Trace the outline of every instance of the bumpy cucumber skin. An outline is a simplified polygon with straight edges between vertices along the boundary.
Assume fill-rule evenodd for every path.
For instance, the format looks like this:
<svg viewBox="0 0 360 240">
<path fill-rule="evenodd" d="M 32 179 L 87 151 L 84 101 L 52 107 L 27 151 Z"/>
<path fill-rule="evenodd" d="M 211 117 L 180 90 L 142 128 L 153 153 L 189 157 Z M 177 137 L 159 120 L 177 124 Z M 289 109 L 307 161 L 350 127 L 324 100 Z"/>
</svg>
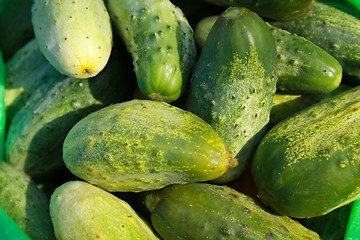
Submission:
<svg viewBox="0 0 360 240">
<path fill-rule="evenodd" d="M 229 182 L 240 176 L 257 145 L 264 133 L 265 126 L 268 122 L 277 80 L 276 69 L 276 52 L 274 40 L 270 30 L 263 20 L 249 9 L 233 7 L 226 10 L 218 19 L 211 30 L 194 69 L 185 104 L 185 109 L 194 113 L 210 124 L 226 142 L 233 157 L 237 158 L 239 163 L 237 167 L 230 169 L 222 178 L 215 180 L 219 183 Z"/>
<path fill-rule="evenodd" d="M 152 240 L 159 239 L 151 228 L 131 207 L 128 203 L 97 187 L 82 181 L 69 181 L 58 187 L 51 196 L 50 205 L 50 210 L 51 218 L 54 228 L 55 236 L 59 239 L 66 240 L 89 239 L 122 239 L 126 240 L 131 239 Z"/>
<path fill-rule="evenodd" d="M 26 102 L 33 92 L 41 85 L 45 83 L 52 85 L 66 77 L 61 74 L 45 59 L 38 46 L 36 39 L 33 38 L 23 46 L 6 62 L 5 95 L 5 101 L 7 125 L 8 125 L 15 114 Z"/>
<path fill-rule="evenodd" d="M 104 3 L 102 0 L 80 1 L 65 0 L 59 1 L 39 0 L 35 0 L 32 9 L 32 22 L 36 39 L 42 52 L 48 60 L 59 72 L 70 77 L 79 78 L 87 78 L 96 76 L 107 64 L 112 48 L 112 32 L 110 18 Z"/>
<path fill-rule="evenodd" d="M 353 87 L 353 86 L 342 84 L 340 86 L 331 92 L 324 94 L 305 94 L 301 95 L 295 94 L 289 94 L 284 92 L 280 92 L 280 91 L 276 93 L 273 100 L 273 104 L 270 115 L 270 120 L 267 126 L 269 130 L 270 129 L 283 120 L 300 111 L 326 98 L 332 97 L 345 91 Z"/>
<path fill-rule="evenodd" d="M 275 214 L 260 203 L 255 201 L 251 198 L 229 187 L 204 183 L 193 183 L 182 185 L 173 185 L 147 194 L 145 200 L 146 205 L 151 213 L 151 220 L 152 224 L 161 237 L 166 240 L 179 239 L 243 239 L 282 239 L 286 240 L 305 239 L 320 239 L 316 233 L 304 227 L 295 221 L 285 216 L 280 216 Z"/>
<path fill-rule="evenodd" d="M 288 31 L 304 37 L 328 52 L 330 54 L 340 63 L 344 71 L 343 75 L 346 80 L 358 84 L 360 81 L 360 45 L 355 43 L 360 42 L 360 20 L 353 16 L 345 13 L 340 10 L 320 2 L 315 2 L 311 11 L 307 14 L 301 17 L 287 21 L 279 21 L 269 22 L 274 26 L 279 27 Z"/>
<path fill-rule="evenodd" d="M 163 102 L 148 100 L 133 100 L 109 106 L 89 115 L 77 123 L 68 134 L 63 144 L 63 158 L 66 165 L 73 174 L 80 178 L 109 191 L 128 192 L 137 192 L 156 189 L 175 183 L 182 183 L 211 180 L 220 176 L 236 164 L 236 160 L 231 157 L 224 142 L 216 132 L 203 120 L 191 113 Z"/>
<path fill-rule="evenodd" d="M 0 205 L 6 214 L 11 217 L 30 238 L 34 240 L 42 240 L 55 239 L 49 211 L 49 200 L 45 194 L 37 188 L 34 182 L 23 172 L 16 169 L 8 163 L 0 160 Z"/>
<path fill-rule="evenodd" d="M 0 30 L 1 28 L 0 46 L 5 62 L 9 60 L 15 53 L 20 48 L 34 37 L 33 27 L 31 21 L 31 8 L 34 0 L 2 0 L 0 3 Z"/>
<path fill-rule="evenodd" d="M 329 93 L 338 87 L 342 79 L 342 67 L 338 61 L 327 52 L 308 40 L 282 29 L 271 25 L 267 23 L 272 32 L 275 42 L 278 57 L 277 62 L 277 90 L 285 91 L 294 94 L 308 94 Z M 195 40 L 197 45 L 202 48 L 210 31 L 218 16 L 208 16 L 199 21 L 195 29 Z"/>
<path fill-rule="evenodd" d="M 113 0 L 109 0 L 107 4 L 111 18 L 117 31 L 120 35 L 132 56 L 139 89 L 149 99 L 168 102 L 174 101 L 182 95 L 186 89 L 188 80 L 197 56 L 193 34 L 193 31 L 180 9 L 167 0 L 129 0 L 125 1 Z"/>
<path fill-rule="evenodd" d="M 31 96 L 26 103 L 15 115 L 10 123 L 5 145 L 6 157 L 8 161 L 19 169 L 23 170 L 33 177 L 42 177 L 51 176 L 62 169 L 66 170 L 65 166 L 62 160 L 62 145 L 67 133 L 73 125 L 88 114 L 110 104 L 121 102 L 130 99 L 135 84 L 128 83 L 128 77 L 129 73 L 127 69 L 122 69 L 122 57 L 117 55 L 113 55 L 105 69 L 98 75 L 94 78 L 86 79 L 66 78 L 59 81 L 50 86 L 46 83 L 40 86 Z"/>
<path fill-rule="evenodd" d="M 260 196 L 273 209 L 280 214 L 301 218 L 321 216 L 351 202 L 360 197 L 359 184 L 359 156 L 360 137 L 358 132 L 360 121 L 360 88 L 356 87 L 315 104 L 301 111 L 281 122 L 269 131 L 261 141 L 252 161 L 252 174 Z"/>
<path fill-rule="evenodd" d="M 303 15 L 308 13 L 312 8 L 315 0 L 249 0 L 202 0 L 216 5 L 228 7 L 232 6 L 239 7 L 245 7 L 253 11 L 259 15 L 268 18 L 278 20 L 287 20 L 299 17 Z"/>
</svg>

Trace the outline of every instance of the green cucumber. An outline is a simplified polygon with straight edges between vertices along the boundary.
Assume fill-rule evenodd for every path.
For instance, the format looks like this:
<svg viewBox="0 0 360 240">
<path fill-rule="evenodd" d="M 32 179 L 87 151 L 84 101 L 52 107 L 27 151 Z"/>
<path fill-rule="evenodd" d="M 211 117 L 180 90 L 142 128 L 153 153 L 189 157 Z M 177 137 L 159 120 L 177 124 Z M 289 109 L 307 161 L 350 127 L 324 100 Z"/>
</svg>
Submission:
<svg viewBox="0 0 360 240">
<path fill-rule="evenodd" d="M 342 80 L 342 75 L 343 69 L 339 62 L 327 52 L 310 41 L 280 28 L 275 27 L 267 23 L 272 32 L 275 42 L 278 57 L 277 62 L 277 73 L 278 77 L 277 84 L 277 90 L 287 91 L 287 93 L 310 94 L 329 93 L 338 87 Z M 202 48 L 211 29 L 218 16 L 209 16 L 199 21 L 195 29 L 195 40 L 200 49 Z"/>
<path fill-rule="evenodd" d="M 342 66 L 344 72 L 343 75 L 346 80 L 358 85 L 360 82 L 360 45 L 356 43 L 360 42 L 360 19 L 357 18 L 338 9 L 320 2 L 315 2 L 311 11 L 307 14 L 301 17 L 287 21 L 274 21 L 269 23 L 272 25 L 304 37 L 325 50 L 336 59 L 337 59 Z"/>
<path fill-rule="evenodd" d="M 301 110 L 314 104 L 322 100 L 336 95 L 352 88 L 352 86 L 344 84 L 342 84 L 337 88 L 331 92 L 324 94 L 304 94 L 300 95 L 296 94 L 291 94 L 284 92 L 279 91 L 275 95 L 273 100 L 273 104 L 270 115 L 270 120 L 268 125 L 268 129 L 272 128 L 278 123 L 296 113 Z"/>
<path fill-rule="evenodd" d="M 33 240 L 46 240 L 55 239 L 53 228 L 50 217 L 49 206 L 49 200 L 47 196 L 37 188 L 34 182 L 23 172 L 16 169 L 8 163 L 0 160 L 0 205 L 6 214 L 17 223 L 20 228 Z"/>
<path fill-rule="evenodd" d="M 360 11 L 357 7 L 353 7 L 356 6 L 351 2 L 355 2 L 352 0 L 341 1 L 335 0 L 317 0 L 317 1 L 333 7 L 338 9 L 351 15 L 352 15 L 357 18 L 360 19 Z M 356 3 L 357 0 L 355 0 Z"/>
<path fill-rule="evenodd" d="M 164 102 L 149 100 L 133 100 L 112 105 L 90 114 L 78 122 L 67 135 L 63 145 L 63 160 L 70 171 L 76 176 L 90 183 L 112 192 L 137 192 L 161 188 L 169 184 L 202 181 L 210 180 L 221 176 L 229 169 L 236 165 L 236 160 L 231 157 L 227 147 L 223 140 L 207 123 L 195 115 Z"/>
<path fill-rule="evenodd" d="M 112 32 L 109 14 L 104 4 L 103 0 L 79 1 L 67 0 L 59 1 L 39 0 L 35 0 L 32 9 L 32 22 L 36 39 L 39 45 L 41 51 L 52 65 L 61 73 L 70 77 L 79 78 L 87 78 L 96 76 L 105 66 L 109 59 L 112 48 Z"/>
<path fill-rule="evenodd" d="M 109 0 L 107 6 L 112 20 L 117 31 L 131 54 L 139 88 L 142 93 L 151 100 L 170 102 L 174 101 L 180 97 L 186 89 L 188 80 L 197 56 L 193 35 L 193 31 L 187 20 L 180 9 L 167 0 L 128 0 L 124 1 L 116 0 Z"/>
<path fill-rule="evenodd" d="M 17 223 L 6 214 L 0 206 L 0 223 L 2 227 L 2 231 L 0 231 L 0 237 L 1 239 L 12 240 L 31 240 L 26 234 L 18 225 Z"/>
<path fill-rule="evenodd" d="M 240 176 L 262 136 L 266 125 L 268 123 L 277 79 L 276 70 L 276 64 L 277 60 L 274 39 L 269 28 L 261 18 L 253 12 L 245 8 L 231 7 L 220 15 L 210 32 L 196 64 L 191 80 L 184 108 L 194 113 L 209 123 L 228 145 L 231 155 L 238 159 L 238 166 L 230 170 L 216 182 L 222 183 L 231 181 Z"/>
<path fill-rule="evenodd" d="M 51 196 L 50 205 L 50 210 L 51 218 L 54 228 L 55 235 L 57 239 L 66 240 L 91 239 L 110 239 L 127 240 L 131 239 L 148 240 L 155 240 L 159 239 L 149 224 L 142 219 L 131 207 L 128 203 L 123 200 L 116 197 L 112 194 L 92 185 L 82 181 L 69 181 L 58 187 Z"/>
<path fill-rule="evenodd" d="M 45 83 L 52 85 L 64 78 L 64 75 L 60 74 L 44 57 L 39 48 L 35 38 L 33 38 L 23 46 L 6 62 L 5 68 L 6 72 L 5 85 L 5 101 L 7 124 L 8 125 L 15 114 L 20 108 L 24 106 L 27 100 L 36 89 L 41 85 Z"/>
<path fill-rule="evenodd" d="M 287 20 L 299 17 L 307 13 L 311 10 L 315 0 L 201 0 L 213 4 L 220 6 L 229 7 L 244 7 L 249 9 L 262 17 L 278 20 Z"/>
<path fill-rule="evenodd" d="M 94 78 L 88 79 L 82 79 L 66 77 L 50 86 L 46 83 L 40 86 L 31 96 L 26 103 L 15 115 L 10 123 L 5 144 L 6 157 L 8 161 L 19 169 L 23 170 L 33 177 L 40 177 L 51 176 L 56 172 L 60 173 L 60 169 L 66 169 L 62 159 L 62 145 L 67 133 L 73 125 L 88 114 L 110 104 L 116 103 L 130 99 L 132 91 L 136 82 L 129 82 L 129 71 L 125 67 L 122 57 L 113 52 L 110 61 L 104 70 Z"/>
<path fill-rule="evenodd" d="M 0 27 L 1 31 L 0 44 L 0 48 L 2 51 L 5 62 L 9 60 L 15 53 L 20 48 L 34 37 L 34 33 L 33 28 L 31 21 L 31 8 L 34 0 L 0 0 Z"/>
<path fill-rule="evenodd" d="M 145 201 L 146 205 L 151 213 L 151 220 L 152 224 L 161 237 L 165 240 L 184 239 L 194 240 L 205 239 L 211 239 L 215 240 L 220 239 L 269 239 L 288 240 L 321 239 L 316 233 L 304 227 L 294 220 L 288 217 L 275 214 L 261 203 L 229 187 L 204 183 L 193 183 L 182 185 L 172 185 L 156 191 L 149 192 L 146 196 Z"/>
<path fill-rule="evenodd" d="M 297 113 L 279 123 L 266 134 L 256 150 L 252 163 L 252 174 L 260 196 L 274 211 L 287 216 L 300 218 L 315 217 L 324 215 L 359 198 L 360 194 L 359 186 L 360 182 L 359 173 L 360 156 L 359 152 L 360 142 L 359 128 L 360 124 L 360 85 L 332 97 L 325 99 Z"/>
</svg>

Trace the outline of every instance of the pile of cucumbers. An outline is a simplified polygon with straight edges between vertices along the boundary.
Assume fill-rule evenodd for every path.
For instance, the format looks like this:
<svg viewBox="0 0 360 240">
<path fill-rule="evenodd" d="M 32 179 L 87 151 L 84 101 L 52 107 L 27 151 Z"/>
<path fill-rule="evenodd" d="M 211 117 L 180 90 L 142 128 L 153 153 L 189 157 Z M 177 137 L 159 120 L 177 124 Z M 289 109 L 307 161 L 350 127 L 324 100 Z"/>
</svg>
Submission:
<svg viewBox="0 0 360 240">
<path fill-rule="evenodd" d="M 4 124 L 4 161 L 0 161 L 0 215 L 8 227 L 0 237 L 15 239 L 61 240 L 98 239 L 195 239 L 319 239 L 334 240 L 343 239 L 352 204 L 360 195 L 360 12 L 344 2 L 320 0 L 105 0 L 0 0 L 0 47 L 4 64 L 0 73 L 4 75 L 6 120 Z"/>
</svg>

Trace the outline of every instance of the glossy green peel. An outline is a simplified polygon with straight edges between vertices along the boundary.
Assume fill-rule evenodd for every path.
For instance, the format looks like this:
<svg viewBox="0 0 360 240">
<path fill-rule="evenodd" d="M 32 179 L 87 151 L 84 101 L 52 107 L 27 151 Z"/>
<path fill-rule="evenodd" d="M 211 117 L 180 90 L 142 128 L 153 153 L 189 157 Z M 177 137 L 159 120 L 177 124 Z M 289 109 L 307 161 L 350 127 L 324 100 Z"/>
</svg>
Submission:
<svg viewBox="0 0 360 240">
<path fill-rule="evenodd" d="M 140 91 L 149 99 L 168 102 L 171 102 L 177 99 L 184 93 L 197 55 L 195 45 L 192 29 L 187 20 L 180 9 L 167 0 L 128 0 L 124 1 L 118 0 L 109 0 L 107 4 L 111 18 L 117 31 L 120 35 L 128 50 L 131 54 L 133 59 L 134 69 Z"/>
</svg>

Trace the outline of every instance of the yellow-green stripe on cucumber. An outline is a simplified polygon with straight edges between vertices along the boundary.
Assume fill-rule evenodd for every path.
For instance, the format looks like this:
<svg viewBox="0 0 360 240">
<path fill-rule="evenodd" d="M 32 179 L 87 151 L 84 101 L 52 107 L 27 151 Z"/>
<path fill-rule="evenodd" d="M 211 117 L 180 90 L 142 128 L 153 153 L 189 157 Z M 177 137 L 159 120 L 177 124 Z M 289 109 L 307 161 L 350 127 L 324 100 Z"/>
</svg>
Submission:
<svg viewBox="0 0 360 240">
<path fill-rule="evenodd" d="M 261 203 L 256 201 L 250 197 L 229 187 L 205 183 L 193 183 L 182 185 L 171 185 L 159 190 L 150 192 L 146 194 L 145 201 L 147 207 L 151 213 L 151 221 L 154 227 L 163 239 L 186 239 L 190 240 L 211 239 L 229 239 L 233 240 L 244 239 L 253 239 L 255 240 L 264 239 L 290 240 L 321 239 L 316 233 L 304 227 L 296 221 L 286 216 L 280 216 L 276 214 Z"/>
<path fill-rule="evenodd" d="M 264 132 L 264 128 L 268 122 L 277 80 L 276 69 L 277 60 L 274 39 L 269 28 L 263 20 L 253 12 L 245 8 L 231 7 L 220 15 L 210 32 L 194 69 L 185 104 L 185 109 L 194 113 L 210 124 L 226 142 L 232 156 L 237 158 L 239 163 L 237 167 L 229 170 L 218 182 L 228 182 L 240 176 Z"/>
<path fill-rule="evenodd" d="M 267 23 L 272 32 L 275 42 L 278 57 L 277 60 L 277 73 L 278 77 L 277 84 L 277 90 L 282 90 L 294 94 L 318 94 L 329 93 L 338 87 L 342 80 L 342 75 L 343 69 L 339 62 L 326 51 L 305 38 L 289 32 L 285 30 L 271 25 Z M 218 16 L 211 16 L 203 18 L 199 21 L 195 29 L 195 40 L 197 45 L 202 48 L 210 31 Z"/>
<path fill-rule="evenodd" d="M 288 31 L 304 37 L 325 50 L 342 64 L 344 80 L 357 84 L 360 82 L 360 45 L 356 43 L 360 42 L 360 20 L 357 18 L 340 10 L 320 2 L 316 1 L 311 11 L 307 14 L 301 17 L 287 21 L 277 21 L 269 22 L 274 26 L 279 27 Z"/>
<path fill-rule="evenodd" d="M 32 22 L 36 39 L 39 45 L 40 49 L 48 60 L 59 72 L 70 77 L 79 78 L 87 78 L 96 76 L 107 64 L 112 48 L 112 32 L 110 18 L 103 0 L 79 0 L 75 1 L 71 0 L 54 1 L 44 0 L 35 0 L 32 9 Z"/>
<path fill-rule="evenodd" d="M 128 0 L 124 1 L 116 0 L 109 0 L 107 4 L 111 18 L 117 31 L 123 40 L 132 56 L 133 60 L 134 70 L 136 74 L 138 85 L 141 92 L 150 99 L 160 101 L 171 102 L 179 98 L 185 90 L 197 55 L 195 47 L 195 42 L 193 38 L 193 31 L 180 9 L 167 0 Z"/>
<path fill-rule="evenodd" d="M 112 105 L 90 114 L 81 120 L 70 130 L 63 144 L 63 160 L 70 171 L 80 178 L 109 191 L 128 192 L 136 192 L 161 188 L 169 184 L 193 182 L 210 180 L 221 176 L 230 168 L 234 167 L 237 162 L 231 157 L 224 141 L 207 123 L 192 113 L 163 102 L 148 100 L 133 100 Z"/>
<path fill-rule="evenodd" d="M 252 174 L 261 198 L 270 205 L 272 209 L 280 214 L 301 218 L 320 216 L 349 203 L 360 197 L 359 187 L 360 182 L 359 173 L 360 156 L 359 152 L 360 146 L 360 87 L 355 87 L 333 97 L 325 99 L 301 111 L 279 123 L 266 134 L 256 150 L 252 163 Z"/>
<path fill-rule="evenodd" d="M 51 197 L 50 204 L 50 212 L 55 234 L 57 239 L 68 240 L 72 239 L 76 240 L 85 239 L 107 239 L 128 240 L 132 239 L 147 240 L 155 240 L 159 239 L 149 224 L 142 219 L 127 202 L 102 189 L 85 182 L 76 180 L 66 182 L 56 188 Z"/>
</svg>

